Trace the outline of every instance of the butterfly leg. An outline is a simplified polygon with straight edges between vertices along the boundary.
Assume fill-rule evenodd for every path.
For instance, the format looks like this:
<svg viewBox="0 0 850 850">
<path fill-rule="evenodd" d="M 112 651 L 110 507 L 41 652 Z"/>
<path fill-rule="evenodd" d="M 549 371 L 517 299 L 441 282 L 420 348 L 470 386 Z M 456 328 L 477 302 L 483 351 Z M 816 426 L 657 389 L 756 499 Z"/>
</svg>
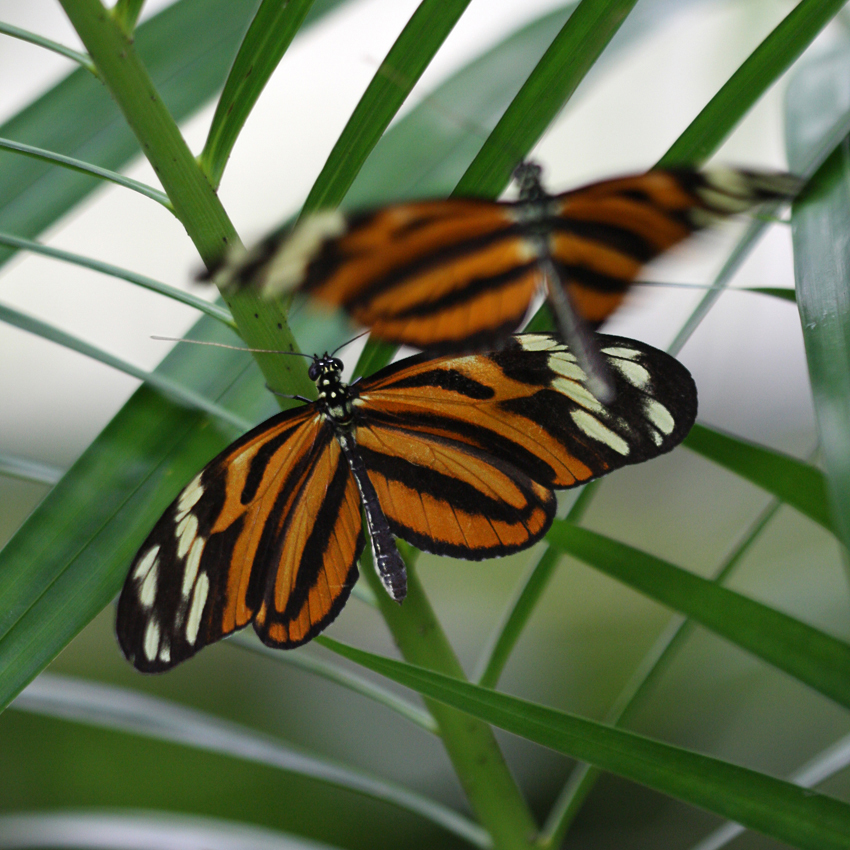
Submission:
<svg viewBox="0 0 850 850">
<path fill-rule="evenodd" d="M 380 506 L 377 495 L 351 433 L 339 428 L 336 433 L 339 443 L 348 462 L 359 491 L 369 531 L 375 567 L 384 586 L 391 597 L 400 604 L 406 596 L 407 584 L 405 565 L 397 549 L 394 536 L 390 530 L 386 517 Z"/>
</svg>

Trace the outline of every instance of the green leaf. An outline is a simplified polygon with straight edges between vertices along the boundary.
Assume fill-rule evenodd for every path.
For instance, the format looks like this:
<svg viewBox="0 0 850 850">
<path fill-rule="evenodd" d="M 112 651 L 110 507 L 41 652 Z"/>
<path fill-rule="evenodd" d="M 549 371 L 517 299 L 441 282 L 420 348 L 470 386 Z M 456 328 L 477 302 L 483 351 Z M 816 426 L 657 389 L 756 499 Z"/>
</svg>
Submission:
<svg viewBox="0 0 850 850">
<path fill-rule="evenodd" d="M 141 844 L 166 850 L 173 848 L 230 846 L 258 850 L 334 850 L 333 846 L 288 833 L 228 819 L 175 813 L 165 810 L 116 809 L 111 807 L 109 811 L 77 809 L 39 810 L 34 813 L 0 814 L 0 849 L 11 850 L 20 848 L 54 847 L 58 844 L 83 848 L 101 847 L 108 839 L 110 847 L 127 848 Z"/>
<path fill-rule="evenodd" d="M 633 671 L 629 679 L 608 709 L 603 719 L 605 723 L 622 727 L 640 710 L 647 696 L 692 635 L 698 624 L 680 615 L 672 617 Z M 559 847 L 565 835 L 600 776 L 600 771 L 592 766 L 583 763 L 574 768 L 547 818 L 542 831 L 542 843 L 547 847 Z M 713 582 L 722 583 L 728 579 L 755 542 L 761 538 L 762 533 L 783 504 L 774 498 L 752 523 L 713 576 Z"/>
<path fill-rule="evenodd" d="M 571 2 L 529 23 L 472 61 L 435 89 L 430 96 L 398 120 L 377 144 L 372 155 L 357 166 L 360 170 L 344 200 L 347 209 L 363 208 L 400 199 L 446 196 L 451 192 L 481 146 L 483 137 L 497 121 L 520 87 L 520 81 L 532 71 L 540 56 L 561 28 L 577 4 Z M 385 179 L 387 170 L 394 176 L 392 180 Z"/>
<path fill-rule="evenodd" d="M 480 847 L 487 847 L 487 837 L 483 830 L 468 819 L 445 806 L 400 785 L 332 760 L 316 756 L 273 737 L 194 709 L 116 686 L 96 683 L 76 678 L 46 673 L 24 691 L 12 706 L 16 709 L 170 742 L 209 752 L 215 752 L 308 777 L 391 804 L 415 813 Z"/>
<path fill-rule="evenodd" d="M 112 599 L 122 583 L 127 564 L 149 529 L 185 481 L 233 438 L 233 430 L 224 430 L 205 414 L 179 405 L 146 387 L 140 388 L 0 552 L 0 707 L 4 705 L 97 613 Z M 269 397 L 262 393 L 262 382 L 251 359 L 240 352 L 178 345 L 156 372 L 166 379 L 194 387 L 199 394 L 218 401 L 252 420 L 269 407 Z M 201 338 L 232 342 L 233 338 L 210 319 L 201 322 L 213 327 Z"/>
<path fill-rule="evenodd" d="M 84 267 L 119 278 L 155 292 L 187 305 L 221 322 L 235 331 L 235 326 L 228 311 L 217 305 L 206 301 L 192 294 L 128 270 L 87 257 L 69 252 L 5 233 L 0 233 L 0 244 L 29 251 Z"/>
<path fill-rule="evenodd" d="M 737 822 L 803 850 L 846 850 L 850 824 L 850 806 L 834 799 L 751 770 L 500 693 L 398 661 L 380 657 L 326 638 L 324 643 L 347 658 L 420 693 L 522 737 Z"/>
<path fill-rule="evenodd" d="M 127 33 L 131 33 L 134 29 L 142 8 L 144 0 L 117 0 L 112 9 L 112 15 L 120 24 Z"/>
<path fill-rule="evenodd" d="M 745 287 L 741 291 L 757 293 L 794 303 L 796 303 L 797 298 L 795 290 L 790 288 L 776 287 Z"/>
<path fill-rule="evenodd" d="M 659 167 L 702 164 L 714 153 L 732 129 L 776 80 L 790 67 L 845 4 L 845 0 L 801 0 L 794 8 L 747 58 L 676 141 L 658 163 Z"/>
<path fill-rule="evenodd" d="M 479 672 L 474 676 L 480 686 L 495 688 L 511 653 L 554 574 L 561 559 L 561 553 L 551 547 L 547 547 L 527 575 L 510 606 L 492 635 L 479 663 Z M 598 481 L 584 486 L 567 514 L 567 520 L 572 523 L 579 523 L 598 486 Z"/>
<path fill-rule="evenodd" d="M 360 100 L 305 201 L 302 214 L 321 208 L 337 206 L 345 195 L 366 159 L 413 87 L 471 0 L 423 0 L 398 37 Z"/>
<path fill-rule="evenodd" d="M 696 424 L 683 443 L 688 448 L 721 465 L 782 500 L 830 531 L 834 531 L 828 503 L 826 479 L 821 471 L 805 462 L 793 457 L 708 427 Z"/>
<path fill-rule="evenodd" d="M 850 707 L 850 645 L 774 609 L 640 550 L 561 520 L 556 520 L 545 538 L 549 543 L 670 608 L 684 614 L 714 632 L 846 707 Z"/>
<path fill-rule="evenodd" d="M 65 472 L 55 466 L 27 458 L 23 458 L 6 454 L 0 454 L 0 476 L 6 476 L 28 481 L 52 485 L 56 484 Z"/>
<path fill-rule="evenodd" d="M 278 0 L 262 0 L 239 48 L 216 108 L 204 149 L 198 160 L 214 188 L 219 186 L 226 164 L 239 133 L 270 77 L 306 18 L 315 0 L 292 0 L 283 4 Z"/>
<path fill-rule="evenodd" d="M 518 161 L 524 157 L 568 100 L 630 12 L 637 0 L 582 0 L 556 37 L 508 107 L 497 125 L 457 185 L 455 194 L 495 198 L 506 186 Z"/>
<path fill-rule="evenodd" d="M 32 32 L 21 29 L 5 22 L 0 22 L 0 33 L 31 43 L 56 53 L 77 63 L 96 76 L 96 71 L 90 57 L 84 54 Z"/>
<path fill-rule="evenodd" d="M 224 79 L 229 59 L 255 0 L 181 0 L 141 25 L 134 34 L 135 43 L 162 98 L 176 120 L 186 118 L 214 94 Z M 0 136 L 115 171 L 140 154 L 139 145 L 102 83 L 80 68 L 0 127 Z M 35 159 L 23 160 L 18 156 L 0 153 L 0 229 L 31 239 L 100 185 L 89 177 Z M 7 249 L 0 250 L 0 263 L 14 252 Z"/>
<path fill-rule="evenodd" d="M 395 693 L 358 674 L 326 661 L 309 652 L 284 652 L 261 643 L 250 631 L 242 631 L 229 638 L 231 645 L 237 645 L 268 658 L 280 664 L 290 665 L 326 679 L 388 708 L 428 732 L 434 734 L 438 732 L 437 726 L 428 712 L 412 704 Z M 366 584 L 357 584 L 354 589 L 365 588 Z"/>
<path fill-rule="evenodd" d="M 171 205 L 167 195 L 149 185 L 125 176 L 119 173 L 83 161 L 7 139 L 0 138 L 0 148 L 49 163 L 58 165 L 80 173 L 88 174 L 99 179 L 111 182 L 137 192 L 171 209 Z"/>
<path fill-rule="evenodd" d="M 817 422 L 836 526 L 845 546 L 850 546 L 850 349 L 850 304 L 847 297 L 850 281 L 847 263 L 846 241 L 850 222 L 850 202 L 847 191 L 850 170 L 846 140 L 829 158 L 813 178 L 803 199 L 794 206 L 792 224 L 797 294 Z M 850 49 L 845 42 L 839 50 L 800 69 L 790 83 L 787 94 L 787 122 L 786 139 L 790 166 L 797 167 L 804 157 L 850 109 L 850 96 L 844 84 L 850 69 Z"/>
<path fill-rule="evenodd" d="M 0 321 L 65 347 L 149 384 L 151 388 L 166 394 L 178 403 L 204 411 L 239 430 L 245 430 L 248 424 L 240 417 L 214 404 L 203 396 L 156 372 L 151 373 L 136 367 L 130 363 L 53 326 L 21 312 L 0 304 Z"/>
</svg>

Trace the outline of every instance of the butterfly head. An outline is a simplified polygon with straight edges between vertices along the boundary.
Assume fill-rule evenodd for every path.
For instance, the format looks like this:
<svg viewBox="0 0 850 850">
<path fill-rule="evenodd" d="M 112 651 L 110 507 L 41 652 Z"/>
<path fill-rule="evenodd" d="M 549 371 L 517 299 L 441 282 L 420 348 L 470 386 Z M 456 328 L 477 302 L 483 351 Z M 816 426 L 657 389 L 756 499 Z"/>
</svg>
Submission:
<svg viewBox="0 0 850 850">
<path fill-rule="evenodd" d="M 542 168 L 539 164 L 528 161 L 523 161 L 513 170 L 513 178 L 517 184 L 521 201 L 538 201 L 547 196 L 541 185 Z"/>
<path fill-rule="evenodd" d="M 350 419 L 351 409 L 347 384 L 342 382 L 341 376 L 344 365 L 341 360 L 326 353 L 322 357 L 316 356 L 309 368 L 308 375 L 316 384 L 318 392 L 318 398 L 332 418 L 342 423 Z"/>
</svg>

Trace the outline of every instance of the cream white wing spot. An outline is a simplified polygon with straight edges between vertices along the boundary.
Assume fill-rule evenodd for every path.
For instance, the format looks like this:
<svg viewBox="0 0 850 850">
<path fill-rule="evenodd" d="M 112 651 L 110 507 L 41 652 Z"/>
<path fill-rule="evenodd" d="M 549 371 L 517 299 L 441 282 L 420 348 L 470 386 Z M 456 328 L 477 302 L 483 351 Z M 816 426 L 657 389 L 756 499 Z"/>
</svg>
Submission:
<svg viewBox="0 0 850 850">
<path fill-rule="evenodd" d="M 696 191 L 703 201 L 714 210 L 729 214 L 740 213 L 752 206 L 753 201 L 749 196 L 741 197 L 727 194 L 721 191 L 716 191 L 709 188 L 703 188 Z"/>
<path fill-rule="evenodd" d="M 517 338 L 522 349 L 529 352 L 542 351 L 547 351 L 555 349 L 561 345 L 559 341 L 551 336 L 542 334 L 522 334 Z"/>
<path fill-rule="evenodd" d="M 750 199 L 752 194 L 750 179 L 743 173 L 737 169 L 725 167 L 713 167 L 702 174 L 707 184 L 722 193 L 744 199 Z"/>
<path fill-rule="evenodd" d="M 612 359 L 611 363 L 624 378 L 633 386 L 639 389 L 646 387 L 650 383 L 651 377 L 649 372 L 645 367 L 634 361 L 623 359 Z"/>
<path fill-rule="evenodd" d="M 554 372 L 572 381 L 582 382 L 587 380 L 587 376 L 585 372 L 577 363 L 575 359 L 572 355 L 566 357 L 564 352 L 558 352 L 549 356 L 547 363 L 548 367 Z"/>
<path fill-rule="evenodd" d="M 309 216 L 296 226 L 270 261 L 265 271 L 262 287 L 263 295 L 267 297 L 275 297 L 290 291 L 301 282 L 307 267 L 325 241 L 342 235 L 346 229 L 345 216 L 338 210 L 325 210 Z"/>
<path fill-rule="evenodd" d="M 596 413 L 600 413 L 604 411 L 604 407 L 596 398 L 585 385 L 565 378 L 558 378 L 551 381 L 550 387 L 561 394 L 567 397 L 585 409 Z"/>
<path fill-rule="evenodd" d="M 666 407 L 659 402 L 653 399 L 646 399 L 644 406 L 644 410 L 647 417 L 650 421 L 659 431 L 665 435 L 671 434 L 675 427 L 675 420 Z"/>
<path fill-rule="evenodd" d="M 588 436 L 606 445 L 619 454 L 627 456 L 631 450 L 628 443 L 621 437 L 602 423 L 594 416 L 584 410 L 578 409 L 569 412 L 576 425 Z"/>
<path fill-rule="evenodd" d="M 148 660 L 153 661 L 158 655 L 160 644 L 160 629 L 156 619 L 152 617 L 148 622 L 145 631 L 143 643 L 143 650 Z"/>
<path fill-rule="evenodd" d="M 162 645 L 159 651 L 158 656 L 159 660 L 166 664 L 170 662 L 171 658 L 170 651 L 170 646 L 167 641 L 163 641 Z"/>
<path fill-rule="evenodd" d="M 641 350 L 619 346 L 613 346 L 601 349 L 602 353 L 613 358 L 631 360 L 637 360 L 641 358 L 643 353 Z"/>
<path fill-rule="evenodd" d="M 194 514 L 188 514 L 179 522 L 176 529 L 177 543 L 177 556 L 181 559 L 185 557 L 197 537 L 198 527 L 198 521 Z"/>
<path fill-rule="evenodd" d="M 198 636 L 203 612 L 209 590 L 209 579 L 206 573 L 201 573 L 197 579 L 187 620 L 185 632 L 187 641 L 190 645 L 194 646 Z"/>
<path fill-rule="evenodd" d="M 156 545 L 147 552 L 141 559 L 133 571 L 133 579 L 138 580 L 143 579 L 144 577 L 154 564 L 158 557 L 160 550 L 160 546 Z"/>
<path fill-rule="evenodd" d="M 190 593 L 195 581 L 198 571 L 204 546 L 206 542 L 204 538 L 196 538 L 189 551 L 188 557 L 186 559 L 181 594 L 184 599 L 188 599 Z"/>
<path fill-rule="evenodd" d="M 140 586 L 138 592 L 139 603 L 143 608 L 148 609 L 152 608 L 156 597 L 157 584 L 158 580 L 159 562 L 157 558 L 151 565 Z"/>
<path fill-rule="evenodd" d="M 201 474 L 198 474 L 184 489 L 178 498 L 176 517 L 179 521 L 200 499 L 204 491 L 201 482 Z"/>
</svg>

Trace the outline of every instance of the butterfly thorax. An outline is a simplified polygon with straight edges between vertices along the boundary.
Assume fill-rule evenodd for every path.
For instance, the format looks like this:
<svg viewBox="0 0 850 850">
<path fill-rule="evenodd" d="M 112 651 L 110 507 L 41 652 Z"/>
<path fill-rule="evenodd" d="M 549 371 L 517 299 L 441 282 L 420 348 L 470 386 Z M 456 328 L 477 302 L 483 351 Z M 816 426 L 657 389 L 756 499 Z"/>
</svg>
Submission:
<svg viewBox="0 0 850 850">
<path fill-rule="evenodd" d="M 556 199 L 545 190 L 541 183 L 541 167 L 535 163 L 523 162 L 514 170 L 513 177 L 519 188 L 518 201 L 511 205 L 513 218 L 522 231 L 524 237 L 536 241 L 539 253 L 545 255 L 549 253 L 549 244 L 552 228 L 552 219 L 558 215 L 558 205 Z"/>
<path fill-rule="evenodd" d="M 316 383 L 318 394 L 317 402 L 327 416 L 333 421 L 336 426 L 346 426 L 351 422 L 353 411 L 349 386 L 341 380 L 343 362 L 326 354 L 322 358 L 317 357 L 311 365 L 309 371 L 309 377 Z"/>
</svg>

